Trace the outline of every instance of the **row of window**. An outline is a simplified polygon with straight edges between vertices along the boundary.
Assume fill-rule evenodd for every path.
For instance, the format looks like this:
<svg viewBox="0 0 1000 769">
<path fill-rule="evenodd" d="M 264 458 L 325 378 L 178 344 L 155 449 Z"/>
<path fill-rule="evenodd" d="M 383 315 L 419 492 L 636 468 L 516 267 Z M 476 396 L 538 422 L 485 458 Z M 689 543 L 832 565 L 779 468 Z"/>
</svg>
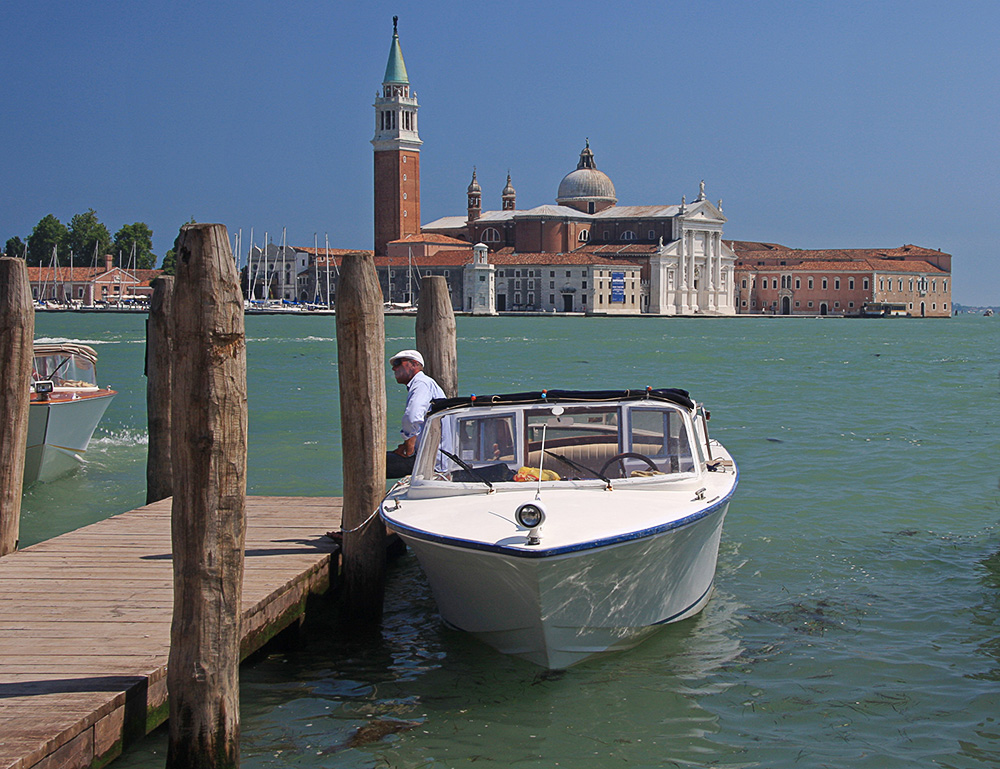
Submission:
<svg viewBox="0 0 1000 769">
<path fill-rule="evenodd" d="M 774 300 L 769 303 L 766 301 L 761 301 L 761 307 L 765 309 L 769 307 L 774 308 L 778 308 L 778 301 Z M 750 300 L 749 307 L 756 308 L 757 304 L 756 300 Z M 807 308 L 814 308 L 815 304 L 813 301 L 807 301 Z M 849 309 L 855 307 L 855 303 L 853 301 L 846 303 Z M 840 305 L 840 301 L 834 301 L 833 307 L 839 309 Z M 797 308 L 801 307 L 801 301 L 795 301 L 793 305 Z M 911 301 L 908 306 L 908 310 L 913 310 L 915 305 Z M 948 310 L 948 303 L 942 303 L 942 310 Z M 748 307 L 748 302 L 744 299 L 741 303 L 743 307 Z M 936 302 L 931 303 L 931 310 L 936 311 Z"/>
<path fill-rule="evenodd" d="M 917 279 L 908 278 L 908 289 L 912 292 L 915 286 L 917 291 L 927 292 L 928 287 L 932 293 L 937 291 L 937 279 L 928 280 L 925 276 Z M 780 279 L 781 289 L 792 289 L 793 276 L 783 275 Z M 892 291 L 893 279 L 879 278 L 879 290 L 884 291 L 888 282 L 888 290 Z M 841 278 L 833 278 L 834 290 L 841 290 Z M 770 278 L 771 289 L 777 289 L 779 285 L 779 278 Z M 897 290 L 903 292 L 904 278 L 897 278 Z M 855 279 L 850 277 L 847 281 L 849 290 L 855 290 Z M 801 289 L 801 278 L 794 277 L 794 289 Z M 862 283 L 862 288 L 868 291 L 870 283 L 868 278 L 863 278 Z M 764 277 L 761 281 L 761 289 L 768 289 L 768 278 Z M 823 290 L 828 290 L 828 278 L 822 278 L 821 285 Z M 810 276 L 807 280 L 808 289 L 814 289 L 814 279 Z M 742 281 L 742 288 L 748 288 L 748 281 L 745 277 Z M 943 291 L 947 292 L 947 280 L 943 280 Z"/>
</svg>

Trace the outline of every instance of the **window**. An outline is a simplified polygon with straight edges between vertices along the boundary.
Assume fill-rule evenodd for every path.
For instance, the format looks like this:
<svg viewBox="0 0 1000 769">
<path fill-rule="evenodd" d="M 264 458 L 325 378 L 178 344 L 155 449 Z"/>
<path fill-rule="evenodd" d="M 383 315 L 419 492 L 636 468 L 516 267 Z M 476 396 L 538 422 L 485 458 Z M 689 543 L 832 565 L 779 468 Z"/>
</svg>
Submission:
<svg viewBox="0 0 1000 769">
<path fill-rule="evenodd" d="M 837 278 L 834 281 L 834 289 L 836 290 L 840 290 L 840 280 L 841 279 Z"/>
<path fill-rule="evenodd" d="M 868 290 L 869 288 L 869 279 L 864 277 L 863 282 L 863 290 Z"/>
<path fill-rule="evenodd" d="M 651 240 L 656 240 L 656 235 L 655 230 L 651 229 L 648 232 L 648 239 Z"/>
<path fill-rule="evenodd" d="M 515 448 L 514 441 L 515 429 L 514 416 L 494 416 L 489 416 L 458 420 L 458 456 L 468 463 L 510 461 L 515 461 Z"/>
<path fill-rule="evenodd" d="M 521 287 L 521 281 L 519 280 L 515 280 L 515 283 L 514 288 L 516 289 L 520 289 Z"/>
<path fill-rule="evenodd" d="M 849 290 L 853 290 L 855 287 L 855 280 L 851 277 L 848 282 L 848 286 Z"/>
<path fill-rule="evenodd" d="M 550 289 L 554 289 L 554 281 L 550 281 L 549 286 Z"/>
<path fill-rule="evenodd" d="M 589 241 L 589 230 L 581 230 L 578 236 L 578 240 L 581 242 L 585 242 Z"/>
<path fill-rule="evenodd" d="M 828 281 L 825 277 L 822 280 L 822 289 L 825 290 L 828 288 Z"/>
<path fill-rule="evenodd" d="M 515 273 L 515 277 L 521 277 L 521 272 L 520 270 L 516 270 Z"/>
<path fill-rule="evenodd" d="M 744 278 L 742 281 L 742 288 L 745 289 L 747 288 L 747 280 Z"/>
<path fill-rule="evenodd" d="M 554 271 L 550 271 L 550 278 L 554 278 L 555 274 L 555 272 Z"/>
<path fill-rule="evenodd" d="M 630 241 L 635 239 L 635 234 L 632 230 L 627 230 L 622 233 L 622 240 Z"/>
<path fill-rule="evenodd" d="M 555 304 L 555 299 L 553 294 L 549 294 L 549 302 L 550 306 Z"/>
<path fill-rule="evenodd" d="M 610 235 L 609 231 L 604 231 L 603 238 L 604 236 L 604 240 L 608 240 L 610 239 Z"/>
<path fill-rule="evenodd" d="M 565 273 L 565 277 L 568 278 L 572 277 L 571 276 L 571 271 L 567 270 Z"/>
<path fill-rule="evenodd" d="M 582 289 L 586 289 L 587 287 L 587 281 L 585 280 L 583 281 L 582 282 Z"/>
<path fill-rule="evenodd" d="M 496 229 L 491 227 L 484 230 L 482 236 L 483 242 L 488 243 L 500 242 L 500 232 Z"/>
<path fill-rule="evenodd" d="M 795 281 L 795 288 L 800 290 L 801 286 L 801 282 L 800 278 L 796 278 Z"/>
<path fill-rule="evenodd" d="M 776 278 L 772 278 L 772 289 L 777 289 L 778 287 L 778 281 Z"/>
<path fill-rule="evenodd" d="M 528 293 L 527 296 L 527 304 L 530 305 L 534 305 L 534 294 L 532 293 Z"/>
<path fill-rule="evenodd" d="M 813 289 L 814 287 L 814 282 L 812 277 L 811 277 L 809 278 L 808 279 L 808 289 Z"/>
</svg>

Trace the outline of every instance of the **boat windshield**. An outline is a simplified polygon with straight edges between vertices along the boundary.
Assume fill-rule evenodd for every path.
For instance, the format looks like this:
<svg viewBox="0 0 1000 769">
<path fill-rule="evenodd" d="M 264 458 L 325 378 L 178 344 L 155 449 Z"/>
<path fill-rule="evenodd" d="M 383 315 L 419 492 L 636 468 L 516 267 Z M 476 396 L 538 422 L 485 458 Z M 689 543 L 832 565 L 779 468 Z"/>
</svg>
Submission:
<svg viewBox="0 0 1000 769">
<path fill-rule="evenodd" d="M 498 482 L 537 479 L 540 468 L 546 480 L 589 480 L 605 477 L 615 479 L 695 472 L 697 464 L 690 433 L 690 420 L 680 408 L 665 404 L 624 404 L 618 403 L 553 406 L 527 406 L 506 411 L 477 409 L 437 414 L 426 421 L 414 478 L 467 482 Z"/>
<path fill-rule="evenodd" d="M 93 361 L 82 355 L 67 351 L 36 353 L 34 357 L 33 381 L 52 380 L 54 387 L 88 388 L 97 386 L 95 365 Z"/>
</svg>

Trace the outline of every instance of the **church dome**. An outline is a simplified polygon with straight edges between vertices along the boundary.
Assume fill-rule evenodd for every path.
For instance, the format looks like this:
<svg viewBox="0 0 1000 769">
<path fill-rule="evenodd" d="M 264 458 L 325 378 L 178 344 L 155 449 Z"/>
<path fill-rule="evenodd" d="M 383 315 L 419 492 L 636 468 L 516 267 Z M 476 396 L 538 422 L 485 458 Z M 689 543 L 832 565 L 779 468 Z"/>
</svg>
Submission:
<svg viewBox="0 0 1000 769">
<path fill-rule="evenodd" d="M 588 140 L 584 149 L 581 153 L 577 169 L 566 175 L 560 183 L 557 196 L 557 204 L 566 205 L 585 211 L 592 212 L 614 205 L 617 201 L 614 185 L 608 176 L 596 168 Z M 589 203 L 595 204 L 592 208 Z"/>
</svg>

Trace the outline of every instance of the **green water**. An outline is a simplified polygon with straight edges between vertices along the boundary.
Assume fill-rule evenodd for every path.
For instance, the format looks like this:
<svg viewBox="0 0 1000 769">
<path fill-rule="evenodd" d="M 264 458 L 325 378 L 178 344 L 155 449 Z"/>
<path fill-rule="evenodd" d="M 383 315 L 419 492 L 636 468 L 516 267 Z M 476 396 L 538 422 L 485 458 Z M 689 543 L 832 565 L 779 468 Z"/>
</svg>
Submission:
<svg viewBox="0 0 1000 769">
<path fill-rule="evenodd" d="M 1000 321 L 969 316 L 947 320 L 459 318 L 460 389 L 463 393 L 562 387 L 681 386 L 710 407 L 712 432 L 736 455 L 742 479 L 725 524 L 715 598 L 698 618 L 665 628 L 638 648 L 549 677 L 441 625 L 415 559 L 406 557 L 392 567 L 384 626 L 374 638 L 343 636 L 328 605 L 316 607 L 299 642 L 242 668 L 243 767 L 610 767 L 991 767 L 1000 765 L 1000 380 Z M 247 322 L 250 401 L 249 491 L 254 494 L 340 494 L 334 319 L 256 316 Z M 37 316 L 37 337 L 81 339 L 98 346 L 100 377 L 121 391 L 99 430 L 87 467 L 73 477 L 27 490 L 21 543 L 28 544 L 143 503 L 145 470 L 142 316 L 52 315 Z M 115 764 L 120 767 L 162 766 L 166 740 L 160 731 Z M 388 318 L 387 352 L 412 346 L 413 319 Z M 399 730 L 381 739 L 353 746 L 351 739 L 361 728 Z M 400 412 L 404 393 L 387 372 L 391 416 Z"/>
</svg>

